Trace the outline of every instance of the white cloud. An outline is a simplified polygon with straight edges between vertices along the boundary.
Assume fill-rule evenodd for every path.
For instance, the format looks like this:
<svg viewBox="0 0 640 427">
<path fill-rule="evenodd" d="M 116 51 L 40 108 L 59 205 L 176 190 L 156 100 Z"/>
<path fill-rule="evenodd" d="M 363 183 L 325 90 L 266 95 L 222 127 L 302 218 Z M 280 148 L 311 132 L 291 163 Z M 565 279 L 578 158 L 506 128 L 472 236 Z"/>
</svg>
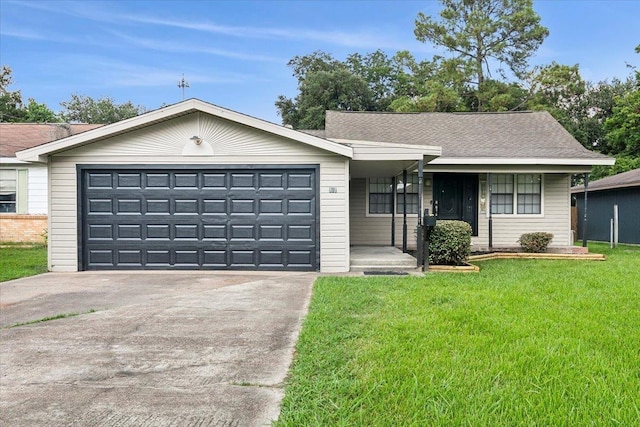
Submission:
<svg viewBox="0 0 640 427">
<path fill-rule="evenodd" d="M 186 42 L 175 42 L 163 40 L 143 38 L 131 36 L 117 31 L 109 31 L 112 35 L 127 43 L 136 47 L 166 52 L 197 53 L 201 53 L 230 58 L 243 60 L 282 63 L 286 61 L 281 58 L 257 54 L 234 51 L 209 47 L 205 47 L 194 44 L 192 41 Z"/>
<path fill-rule="evenodd" d="M 146 16 L 130 15 L 122 15 L 121 19 L 133 22 L 172 27 L 223 35 L 239 38 L 244 38 L 286 40 L 307 40 L 348 47 L 353 47 L 381 49 L 406 49 L 406 44 L 399 41 L 380 36 L 376 33 L 370 32 L 323 30 L 312 30 L 296 28 L 292 28 L 229 26 L 206 22 L 183 21 L 176 19 L 165 19 Z"/>
</svg>

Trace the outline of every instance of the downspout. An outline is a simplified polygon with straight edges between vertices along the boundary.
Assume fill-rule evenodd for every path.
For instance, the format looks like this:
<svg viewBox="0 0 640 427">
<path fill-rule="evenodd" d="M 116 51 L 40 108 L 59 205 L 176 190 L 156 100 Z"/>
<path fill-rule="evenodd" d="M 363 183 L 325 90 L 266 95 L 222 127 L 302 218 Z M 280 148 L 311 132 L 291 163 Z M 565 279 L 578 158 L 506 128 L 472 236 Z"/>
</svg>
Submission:
<svg viewBox="0 0 640 427">
<path fill-rule="evenodd" d="M 589 177 L 589 173 L 584 173 L 584 205 L 583 228 L 583 236 L 582 247 L 587 247 L 587 228 L 588 224 L 587 217 L 587 209 L 588 189 Z"/>
<path fill-rule="evenodd" d="M 407 202 L 406 204 L 407 198 L 407 191 L 406 193 L 407 185 L 407 171 L 405 168 L 403 171 L 403 236 L 402 247 L 403 253 L 407 253 Z"/>
<path fill-rule="evenodd" d="M 396 182 L 396 178 L 394 175 L 391 179 L 392 186 L 391 207 L 391 246 L 395 248 L 395 204 Z"/>
<path fill-rule="evenodd" d="M 492 208 L 492 189 L 493 175 L 489 172 L 488 177 L 489 196 L 488 201 L 489 206 L 488 207 L 489 216 L 488 225 L 488 242 L 489 250 L 492 250 L 493 246 L 493 231 Z"/>
</svg>

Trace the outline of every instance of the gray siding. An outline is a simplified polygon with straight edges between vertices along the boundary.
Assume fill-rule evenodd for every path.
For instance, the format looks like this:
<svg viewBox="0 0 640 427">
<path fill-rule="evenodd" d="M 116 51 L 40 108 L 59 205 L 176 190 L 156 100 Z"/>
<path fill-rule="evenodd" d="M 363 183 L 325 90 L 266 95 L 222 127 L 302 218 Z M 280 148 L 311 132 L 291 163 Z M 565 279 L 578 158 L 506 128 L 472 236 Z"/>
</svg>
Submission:
<svg viewBox="0 0 640 427">
<path fill-rule="evenodd" d="M 589 192 L 587 206 L 588 210 L 587 239 L 598 241 L 610 241 L 610 222 L 614 214 L 614 205 L 618 204 L 618 242 L 623 243 L 640 244 L 640 187 L 633 187 Z M 582 240 L 583 232 L 584 200 L 583 193 L 576 194 L 578 210 L 578 238 Z"/>
<path fill-rule="evenodd" d="M 77 189 L 76 164 L 102 164 L 106 165 L 127 164 L 194 164 L 212 166 L 226 164 L 244 165 L 249 164 L 277 165 L 296 164 L 318 164 L 320 168 L 320 187 L 319 191 L 320 209 L 320 268 L 322 272 L 343 272 L 349 270 L 348 195 L 348 159 L 313 147 L 200 113 L 194 113 L 137 131 L 117 136 L 55 155 L 51 159 L 49 244 L 50 249 L 49 268 L 53 271 L 76 271 L 78 247 L 77 240 Z M 198 155 L 191 151 L 186 155 L 182 154 L 194 143 L 189 138 L 195 134 L 203 138 L 203 147 L 212 149 L 214 155 Z"/>
</svg>

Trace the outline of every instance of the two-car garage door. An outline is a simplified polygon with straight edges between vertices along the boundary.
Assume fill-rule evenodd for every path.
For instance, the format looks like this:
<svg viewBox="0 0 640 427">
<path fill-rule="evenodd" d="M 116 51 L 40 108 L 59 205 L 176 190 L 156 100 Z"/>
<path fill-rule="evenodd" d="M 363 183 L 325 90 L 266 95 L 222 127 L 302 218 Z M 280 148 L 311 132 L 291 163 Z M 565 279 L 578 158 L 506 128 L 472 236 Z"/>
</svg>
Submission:
<svg viewBox="0 0 640 427">
<path fill-rule="evenodd" d="M 113 269 L 220 269 L 317 270 L 319 266 L 318 231 L 317 171 L 315 166 L 257 167 L 244 166 L 207 168 L 190 166 L 155 167 L 143 166 L 112 167 L 79 166 L 79 199 L 83 207 L 79 219 L 79 267 L 84 270 Z"/>
</svg>

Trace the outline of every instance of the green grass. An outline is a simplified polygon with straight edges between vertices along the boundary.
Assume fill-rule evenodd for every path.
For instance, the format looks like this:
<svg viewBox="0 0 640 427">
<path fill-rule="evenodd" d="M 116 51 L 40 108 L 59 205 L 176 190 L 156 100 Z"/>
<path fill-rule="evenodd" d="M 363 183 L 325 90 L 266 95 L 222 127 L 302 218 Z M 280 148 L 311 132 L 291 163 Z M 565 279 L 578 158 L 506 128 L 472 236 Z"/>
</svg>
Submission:
<svg viewBox="0 0 640 427">
<path fill-rule="evenodd" d="M 640 419 L 640 247 L 623 246 L 612 251 L 604 244 L 591 244 L 590 251 L 607 254 L 608 261 L 495 260 L 480 263 L 480 274 L 430 274 L 425 277 L 322 277 L 316 282 L 309 313 L 303 325 L 277 426 L 637 426 Z"/>
<path fill-rule="evenodd" d="M 7 329 L 22 326 L 40 323 L 49 321 L 74 317 L 84 314 L 88 314 L 93 313 L 97 310 L 94 309 L 89 309 L 89 310 L 79 313 L 74 312 L 70 313 L 63 313 L 52 316 L 45 317 L 40 319 L 33 320 L 12 324 L 3 328 L 3 329 Z"/>
<path fill-rule="evenodd" d="M 47 271 L 47 247 L 43 245 L 24 247 L 13 245 L 7 245 L 4 247 L 0 248 L 0 282 L 43 273 Z"/>
</svg>

